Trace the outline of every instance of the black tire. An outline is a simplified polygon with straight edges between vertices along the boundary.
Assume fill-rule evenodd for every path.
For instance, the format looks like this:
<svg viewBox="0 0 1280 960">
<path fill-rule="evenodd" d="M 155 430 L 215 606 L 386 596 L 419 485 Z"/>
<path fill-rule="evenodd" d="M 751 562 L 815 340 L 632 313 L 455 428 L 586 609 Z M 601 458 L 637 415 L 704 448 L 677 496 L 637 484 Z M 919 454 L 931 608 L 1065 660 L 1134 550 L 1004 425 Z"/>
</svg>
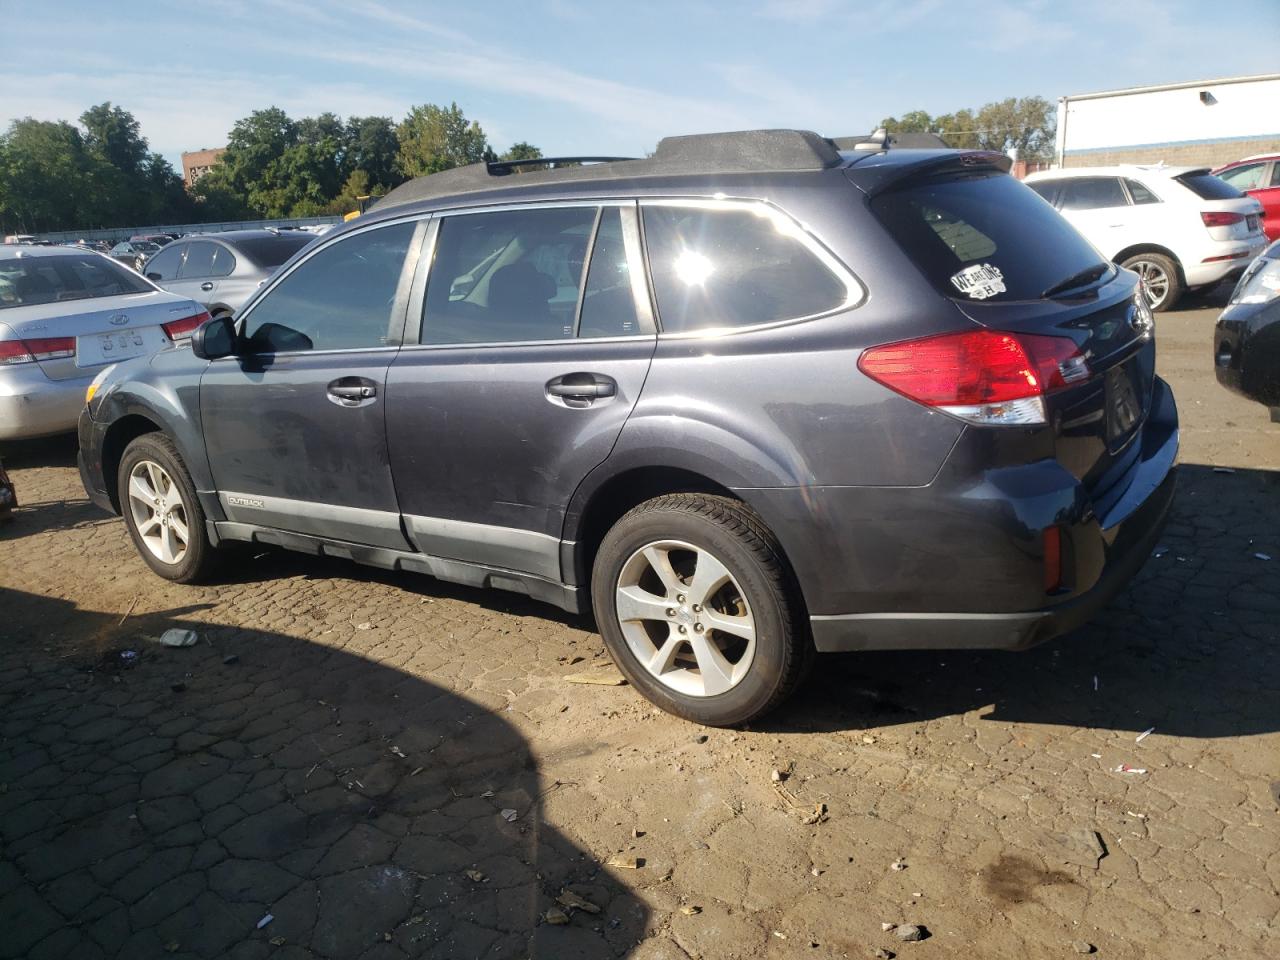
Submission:
<svg viewBox="0 0 1280 960">
<path fill-rule="evenodd" d="M 1174 307 L 1185 291 L 1177 264 L 1169 257 L 1156 253 L 1140 253 L 1130 257 L 1123 262 L 1123 266 L 1137 273 L 1145 280 L 1149 274 L 1154 277 L 1158 274 L 1167 279 L 1164 296 L 1154 302 L 1148 296 L 1148 302 L 1153 312 L 1166 312 Z"/>
<path fill-rule="evenodd" d="M 669 713 L 708 726 L 736 726 L 762 716 L 785 700 L 803 679 L 814 655 L 801 601 L 776 539 L 753 511 L 737 501 L 708 494 L 670 494 L 646 502 L 630 510 L 607 532 L 595 558 L 592 575 L 592 596 L 597 625 L 619 670 L 648 700 Z M 689 695 L 671 687 L 641 662 L 629 643 L 617 611 L 617 592 L 624 567 L 646 547 L 664 541 L 678 541 L 708 552 L 734 579 L 725 587 L 741 597 L 754 626 L 755 652 L 735 686 L 713 695 Z M 713 628 L 705 636 L 733 640 Z M 693 649 L 691 632 L 687 640 L 668 637 Z M 679 629 L 673 621 L 666 629 Z"/>
<path fill-rule="evenodd" d="M 172 441 L 162 433 L 154 432 L 137 437 L 124 450 L 117 473 L 117 487 L 121 512 L 136 549 L 144 561 L 160 577 L 180 583 L 195 583 L 207 580 L 214 572 L 220 559 L 207 534 L 204 514 L 188 471 Z M 156 554 L 140 532 L 137 512 L 131 502 L 130 481 L 136 467 L 148 463 L 159 465 L 172 483 L 166 492 L 169 505 L 180 503 L 182 516 L 187 533 L 184 550 L 175 562 L 166 562 Z"/>
</svg>

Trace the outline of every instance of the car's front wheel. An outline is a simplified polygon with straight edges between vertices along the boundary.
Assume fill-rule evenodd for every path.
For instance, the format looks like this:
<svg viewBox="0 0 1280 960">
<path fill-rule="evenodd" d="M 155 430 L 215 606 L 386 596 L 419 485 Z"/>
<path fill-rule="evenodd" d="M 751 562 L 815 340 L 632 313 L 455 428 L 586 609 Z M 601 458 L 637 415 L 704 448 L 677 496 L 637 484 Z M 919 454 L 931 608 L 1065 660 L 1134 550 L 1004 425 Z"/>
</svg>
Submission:
<svg viewBox="0 0 1280 960">
<path fill-rule="evenodd" d="M 624 515 L 604 537 L 593 566 L 592 595 L 597 624 L 620 671 L 653 703 L 673 714 L 707 725 L 724 726 L 748 722 L 779 704 L 799 683 L 813 651 L 777 540 L 747 507 L 727 498 L 701 494 L 673 494 L 645 502 Z"/>
<path fill-rule="evenodd" d="M 172 442 L 161 433 L 149 433 L 136 438 L 126 447 L 119 466 L 117 478 L 121 511 L 133 542 L 144 562 L 162 578 L 184 583 L 198 582 L 208 577 L 215 567 L 215 549 L 209 540 L 205 527 L 205 517 L 186 467 Z"/>
</svg>

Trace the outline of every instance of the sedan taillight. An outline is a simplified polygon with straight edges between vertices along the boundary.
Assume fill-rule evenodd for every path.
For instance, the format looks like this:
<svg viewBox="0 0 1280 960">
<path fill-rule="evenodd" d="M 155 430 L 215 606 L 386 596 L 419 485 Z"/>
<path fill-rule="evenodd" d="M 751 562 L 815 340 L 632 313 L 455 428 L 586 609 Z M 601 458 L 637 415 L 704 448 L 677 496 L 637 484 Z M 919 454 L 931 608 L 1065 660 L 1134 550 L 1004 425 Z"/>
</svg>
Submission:
<svg viewBox="0 0 1280 960">
<path fill-rule="evenodd" d="M 1201 216 L 1204 226 L 1210 227 L 1230 226 L 1245 221 L 1245 215 L 1240 213 L 1221 211 L 1202 211 Z"/>
<path fill-rule="evenodd" d="M 74 357 L 76 349 L 75 337 L 50 338 L 6 339 L 0 341 L 0 364 L 7 365 Z"/>
<path fill-rule="evenodd" d="M 210 319 L 210 315 L 206 310 L 196 314 L 163 324 L 163 328 L 167 336 L 174 341 L 189 339 L 194 331 L 204 322 Z"/>
</svg>

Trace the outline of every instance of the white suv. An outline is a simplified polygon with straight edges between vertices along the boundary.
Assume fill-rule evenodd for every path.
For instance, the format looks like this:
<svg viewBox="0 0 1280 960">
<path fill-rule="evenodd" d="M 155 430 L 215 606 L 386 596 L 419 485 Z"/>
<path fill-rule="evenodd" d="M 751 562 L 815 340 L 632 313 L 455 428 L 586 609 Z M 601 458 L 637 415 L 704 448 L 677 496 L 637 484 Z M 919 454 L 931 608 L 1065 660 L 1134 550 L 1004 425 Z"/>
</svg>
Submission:
<svg viewBox="0 0 1280 960">
<path fill-rule="evenodd" d="M 1261 226 L 1262 205 L 1211 174 L 1206 168 L 1168 167 L 1160 165 L 1060 169 L 1032 174 L 1024 182 L 1061 212 L 1105 257 L 1140 274 L 1153 311 L 1169 310 L 1184 291 L 1210 286 L 1238 275 L 1267 244 Z"/>
</svg>

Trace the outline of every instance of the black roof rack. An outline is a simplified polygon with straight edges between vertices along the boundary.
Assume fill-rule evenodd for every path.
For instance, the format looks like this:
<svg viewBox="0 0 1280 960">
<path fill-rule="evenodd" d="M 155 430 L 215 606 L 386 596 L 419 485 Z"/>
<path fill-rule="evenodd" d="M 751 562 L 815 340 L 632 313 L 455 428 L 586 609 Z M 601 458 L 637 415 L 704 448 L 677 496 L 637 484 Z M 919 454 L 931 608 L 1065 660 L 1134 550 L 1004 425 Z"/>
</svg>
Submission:
<svg viewBox="0 0 1280 960">
<path fill-rule="evenodd" d="M 829 140 L 810 131 L 780 129 L 730 132 L 669 137 L 662 139 L 651 156 L 641 159 L 602 157 L 543 158 L 533 161 L 501 161 L 460 167 L 412 180 L 392 190 L 378 205 L 379 211 L 406 203 L 438 197 L 462 195 L 509 187 L 580 181 L 718 173 L 749 173 L 818 171 L 844 163 L 836 146 Z M 514 179 L 506 179 L 513 168 L 528 165 L 548 167 L 530 171 Z M 582 166 L 556 167 L 557 163 L 586 163 Z"/>
<path fill-rule="evenodd" d="M 549 166 L 554 167 L 564 164 L 580 164 L 629 161 L 635 159 L 631 157 L 609 156 L 579 156 L 577 157 L 546 157 L 523 159 L 490 161 L 486 163 L 489 174 L 495 176 L 501 176 L 509 174 L 516 168 L 530 166 Z"/>
</svg>

